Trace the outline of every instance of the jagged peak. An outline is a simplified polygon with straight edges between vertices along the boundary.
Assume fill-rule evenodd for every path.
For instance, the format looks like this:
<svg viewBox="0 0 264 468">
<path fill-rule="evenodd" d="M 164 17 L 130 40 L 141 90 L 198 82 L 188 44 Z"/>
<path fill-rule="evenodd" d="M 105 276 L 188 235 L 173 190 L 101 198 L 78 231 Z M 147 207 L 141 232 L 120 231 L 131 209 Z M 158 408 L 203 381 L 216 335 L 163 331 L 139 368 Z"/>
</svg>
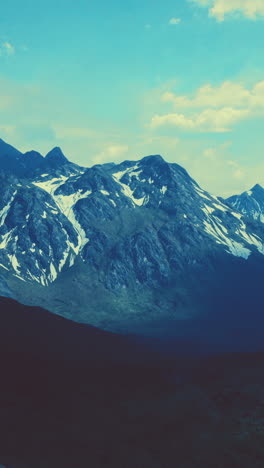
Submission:
<svg viewBox="0 0 264 468">
<path fill-rule="evenodd" d="M 11 145 L 2 139 L 0 137 L 0 150 L 4 151 L 7 150 L 10 152 L 14 153 L 18 155 L 22 154 L 21 152 Z"/>
<path fill-rule="evenodd" d="M 158 155 L 152 155 L 146 156 L 141 159 L 141 162 L 145 162 L 149 164 L 156 163 L 165 163 L 167 164 L 163 157 L 162 156 L 157 154 Z"/>
<path fill-rule="evenodd" d="M 46 158 L 45 156 L 46 161 L 53 162 L 57 164 L 64 164 L 68 162 L 68 160 L 63 153 L 60 147 L 54 147 L 51 151 L 47 153 Z"/>
<path fill-rule="evenodd" d="M 32 157 L 43 158 L 43 156 L 38 152 L 34 150 L 31 150 L 24 153 L 25 158 L 26 157 Z"/>
<path fill-rule="evenodd" d="M 261 185 L 257 183 L 258 184 L 253 185 L 255 186 L 251 188 L 252 193 L 253 192 L 260 191 L 264 191 L 264 189 Z"/>
<path fill-rule="evenodd" d="M 55 146 L 52 150 L 47 153 L 49 154 L 46 154 L 45 159 L 48 160 L 55 159 L 63 161 L 67 161 L 68 163 L 68 159 L 64 155 L 60 147 L 59 146 Z"/>
<path fill-rule="evenodd" d="M 233 195 L 227 198 L 226 201 L 232 201 L 238 198 L 238 199 L 242 197 L 242 198 L 247 197 L 245 198 L 251 197 L 255 195 L 264 195 L 264 188 L 258 183 L 251 188 L 252 189 L 247 190 L 242 193 Z"/>
<path fill-rule="evenodd" d="M 4 139 L 0 138 L 0 144 L 3 145 L 8 145 L 8 144 Z"/>
</svg>

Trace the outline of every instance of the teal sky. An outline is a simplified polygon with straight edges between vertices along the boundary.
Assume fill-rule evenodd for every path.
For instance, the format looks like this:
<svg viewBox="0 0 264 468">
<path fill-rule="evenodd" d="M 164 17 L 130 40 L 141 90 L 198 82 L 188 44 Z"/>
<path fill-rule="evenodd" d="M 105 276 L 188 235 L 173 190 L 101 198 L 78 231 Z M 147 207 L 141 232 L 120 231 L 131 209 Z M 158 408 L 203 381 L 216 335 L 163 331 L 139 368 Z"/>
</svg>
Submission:
<svg viewBox="0 0 264 468">
<path fill-rule="evenodd" d="M 181 163 L 203 187 L 219 195 L 227 195 L 247 189 L 258 182 L 264 184 L 264 140 L 263 136 L 264 96 L 264 71 L 263 48 L 264 0 L 164 0 L 160 3 L 147 0 L 118 1 L 57 0 L 55 6 L 53 1 L 14 0 L 1 6 L 0 33 L 0 137 L 22 150 L 36 149 L 44 154 L 54 146 L 61 146 L 67 157 L 86 166 L 96 163 L 140 158 L 148 154 L 161 153 L 167 160 Z"/>
</svg>

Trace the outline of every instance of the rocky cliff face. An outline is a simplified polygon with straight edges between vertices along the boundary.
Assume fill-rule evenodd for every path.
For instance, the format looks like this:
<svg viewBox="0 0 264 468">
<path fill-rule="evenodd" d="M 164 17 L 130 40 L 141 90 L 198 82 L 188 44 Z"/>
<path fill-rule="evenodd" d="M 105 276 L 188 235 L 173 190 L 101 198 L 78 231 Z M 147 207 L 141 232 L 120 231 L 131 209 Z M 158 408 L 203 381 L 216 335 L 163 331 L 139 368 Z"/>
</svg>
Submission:
<svg viewBox="0 0 264 468">
<path fill-rule="evenodd" d="M 1 275 L 7 282 L 14 297 L 31 303 L 35 302 L 72 318 L 108 327 L 109 320 L 126 317 L 142 319 L 149 309 L 157 318 L 163 314 L 177 317 L 192 315 L 194 309 L 199 309 L 199 295 L 206 292 L 212 279 L 217 283 L 219 272 L 240 268 L 245 269 L 247 264 L 264 265 L 264 229 L 260 215 L 248 219 L 248 209 L 236 199 L 229 199 L 227 203 L 203 190 L 180 165 L 167 163 L 160 155 L 148 156 L 138 161 L 126 161 L 117 165 L 113 164 L 97 165 L 87 170 L 69 162 L 59 148 L 54 148 L 39 165 L 21 176 L 9 169 L 2 172 L 0 188 L 0 263 Z M 261 188 L 253 188 L 252 195 L 240 196 L 258 204 Z M 82 302 L 80 315 L 74 315 L 74 307 L 81 304 L 77 300 Z M 101 306 L 104 310 L 104 318 L 97 312 Z"/>
<path fill-rule="evenodd" d="M 239 195 L 235 195 L 231 197 L 226 200 L 228 204 L 229 204 L 247 216 L 264 223 L 264 188 L 257 184 L 251 189 Z"/>
</svg>

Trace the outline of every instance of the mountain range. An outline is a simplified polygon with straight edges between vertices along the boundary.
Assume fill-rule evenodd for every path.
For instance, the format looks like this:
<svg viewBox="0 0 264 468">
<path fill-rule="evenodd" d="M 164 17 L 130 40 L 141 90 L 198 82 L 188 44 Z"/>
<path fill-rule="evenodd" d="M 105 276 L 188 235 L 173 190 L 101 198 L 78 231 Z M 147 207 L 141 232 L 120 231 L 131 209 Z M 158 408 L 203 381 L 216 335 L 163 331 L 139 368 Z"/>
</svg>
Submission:
<svg viewBox="0 0 264 468">
<path fill-rule="evenodd" d="M 69 161 L 59 148 L 54 148 L 45 157 L 34 151 L 23 154 L 0 139 L 0 293 L 29 305 L 37 305 L 70 319 L 113 331 L 182 336 L 187 333 L 203 341 L 209 325 L 214 327 L 211 340 L 229 323 L 232 331 L 238 323 L 243 332 L 237 340 L 241 343 L 249 324 L 254 322 L 257 336 L 262 317 L 259 311 L 262 305 L 262 279 L 264 270 L 264 189 L 259 185 L 240 195 L 236 195 L 225 200 L 202 189 L 181 166 L 175 163 L 168 163 L 159 155 L 146 156 L 140 160 L 96 165 L 89 168 L 81 167 Z M 252 332 L 247 346 L 254 341 Z M 230 347 L 234 341 L 230 334 Z"/>
</svg>

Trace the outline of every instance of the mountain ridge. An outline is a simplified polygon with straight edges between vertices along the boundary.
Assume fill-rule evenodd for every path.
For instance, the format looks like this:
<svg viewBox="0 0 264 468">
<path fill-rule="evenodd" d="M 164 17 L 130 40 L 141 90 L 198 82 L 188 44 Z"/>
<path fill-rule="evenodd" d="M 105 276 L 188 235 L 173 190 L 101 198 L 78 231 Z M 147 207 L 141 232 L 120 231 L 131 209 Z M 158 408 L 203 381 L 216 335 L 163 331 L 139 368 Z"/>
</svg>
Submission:
<svg viewBox="0 0 264 468">
<path fill-rule="evenodd" d="M 250 190 L 246 191 L 239 195 L 235 195 L 231 197 L 229 197 L 226 201 L 232 206 L 248 216 L 263 223 L 264 223 L 264 188 L 260 184 L 256 184 Z"/>
<path fill-rule="evenodd" d="M 0 200 L 0 281 L 6 294 L 30 305 L 39 305 L 69 318 L 113 330 L 140 327 L 143 322 L 154 323 L 157 330 L 161 319 L 189 320 L 212 307 L 209 287 L 217 290 L 219 281 L 226 283 L 224 271 L 233 271 L 235 275 L 244 269 L 247 280 L 251 285 L 251 280 L 246 271 L 256 276 L 264 263 L 264 225 L 247 212 L 238 211 L 230 199 L 226 201 L 203 190 L 184 168 L 175 163 L 168 163 L 159 155 L 149 155 L 137 161 L 124 161 L 118 164 L 105 164 L 84 168 L 69 162 L 58 147 L 48 153 L 48 160 L 55 164 L 38 167 L 22 176 L 10 173 L 1 175 Z M 229 284 L 225 284 L 224 288 L 229 291 Z"/>
</svg>

